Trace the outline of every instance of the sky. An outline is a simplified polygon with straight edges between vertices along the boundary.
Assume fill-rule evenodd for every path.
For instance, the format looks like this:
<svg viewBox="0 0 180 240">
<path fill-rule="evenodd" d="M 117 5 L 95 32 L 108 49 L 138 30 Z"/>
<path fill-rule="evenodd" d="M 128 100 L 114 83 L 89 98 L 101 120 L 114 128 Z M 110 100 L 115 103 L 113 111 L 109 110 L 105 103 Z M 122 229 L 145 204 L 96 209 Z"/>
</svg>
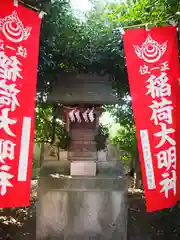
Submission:
<svg viewBox="0 0 180 240">
<path fill-rule="evenodd" d="M 74 9 L 77 10 L 81 10 L 79 11 L 85 12 L 89 10 L 90 9 L 90 5 L 88 1 L 89 0 L 71 0 L 71 4 Z"/>
<path fill-rule="evenodd" d="M 90 9 L 90 5 L 88 0 L 70 0 L 71 4 L 74 9 L 82 12 L 86 12 Z M 118 1 L 116 0 L 102 0 L 102 2 L 113 2 Z M 121 0 L 118 0 L 119 1 Z"/>
</svg>

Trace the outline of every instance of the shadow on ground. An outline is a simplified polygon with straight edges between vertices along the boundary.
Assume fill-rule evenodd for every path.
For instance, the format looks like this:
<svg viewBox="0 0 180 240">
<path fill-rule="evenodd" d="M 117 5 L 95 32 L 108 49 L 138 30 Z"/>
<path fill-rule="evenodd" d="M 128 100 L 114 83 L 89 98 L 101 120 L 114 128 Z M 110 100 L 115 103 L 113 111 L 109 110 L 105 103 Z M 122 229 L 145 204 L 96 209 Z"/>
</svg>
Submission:
<svg viewBox="0 0 180 240">
<path fill-rule="evenodd" d="M 128 240 L 171 240 L 180 239 L 179 234 L 180 236 L 180 207 L 176 206 L 175 208 L 169 209 L 162 211 L 150 213 L 147 213 L 145 207 L 145 201 L 143 192 L 139 190 L 135 191 L 133 189 L 129 189 L 129 203 L 128 226 Z"/>
</svg>

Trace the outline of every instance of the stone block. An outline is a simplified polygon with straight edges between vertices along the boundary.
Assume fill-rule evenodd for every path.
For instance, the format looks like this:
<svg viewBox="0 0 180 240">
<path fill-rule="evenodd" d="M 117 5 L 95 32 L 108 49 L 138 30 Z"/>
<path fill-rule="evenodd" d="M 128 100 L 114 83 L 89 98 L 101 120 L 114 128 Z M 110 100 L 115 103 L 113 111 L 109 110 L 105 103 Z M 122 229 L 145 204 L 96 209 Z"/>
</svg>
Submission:
<svg viewBox="0 0 180 240">
<path fill-rule="evenodd" d="M 81 161 L 75 161 L 71 163 L 70 168 L 70 175 L 73 176 L 96 176 L 96 164 L 95 162 Z"/>
<path fill-rule="evenodd" d="M 127 240 L 127 193 L 126 182 L 123 173 L 123 169 L 120 161 L 102 162 L 97 162 L 97 175 L 94 177 L 87 177 L 81 176 L 77 177 L 69 175 L 70 171 L 70 163 L 67 161 L 63 161 L 60 168 L 55 167 L 51 169 L 48 167 L 43 170 L 39 181 L 38 200 L 37 204 L 36 239 L 39 240 L 92 240 Z"/>
<path fill-rule="evenodd" d="M 60 150 L 59 153 L 59 160 L 62 160 L 60 161 L 64 160 L 68 160 L 68 152 L 66 151 Z"/>
<path fill-rule="evenodd" d="M 84 178 L 82 177 L 70 177 L 57 176 L 54 178 L 50 177 L 40 178 L 40 188 L 38 193 L 37 214 L 37 240 L 87 240 L 91 239 L 96 240 L 127 240 L 127 214 L 126 191 L 124 187 L 124 180 L 119 177 L 108 177 L 104 176 Z"/>
<path fill-rule="evenodd" d="M 98 161 L 107 161 L 107 152 L 105 151 L 98 151 Z"/>
</svg>

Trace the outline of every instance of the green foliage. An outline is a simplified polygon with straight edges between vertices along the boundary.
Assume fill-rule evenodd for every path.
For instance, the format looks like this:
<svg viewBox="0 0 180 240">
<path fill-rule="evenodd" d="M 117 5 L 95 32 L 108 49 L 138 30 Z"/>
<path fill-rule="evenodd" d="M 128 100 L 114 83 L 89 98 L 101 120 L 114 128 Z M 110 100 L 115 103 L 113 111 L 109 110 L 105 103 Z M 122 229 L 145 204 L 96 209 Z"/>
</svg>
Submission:
<svg viewBox="0 0 180 240">
<path fill-rule="evenodd" d="M 52 124 L 52 106 L 44 103 L 37 103 L 36 108 L 36 118 L 35 135 L 35 141 L 38 142 L 50 142 L 52 138 L 53 125 Z"/>
<path fill-rule="evenodd" d="M 59 108 L 57 109 L 50 105 L 43 103 L 37 103 L 36 110 L 36 130 L 35 139 L 36 143 L 47 142 L 51 144 L 56 140 L 58 141 L 58 147 L 61 147 L 62 149 L 66 149 L 70 141 L 70 137 L 68 133 L 66 132 L 65 128 L 65 124 L 62 117 L 62 113 Z M 56 115 L 56 111 L 58 112 L 57 117 Z"/>
<path fill-rule="evenodd" d="M 173 20 L 178 21 L 180 17 L 176 14 L 180 9 L 180 7 L 178 1 L 174 0 L 130 0 L 123 3 L 112 3 L 107 6 L 108 7 L 108 11 L 106 15 L 111 23 L 116 27 L 119 23 L 124 25 L 125 26 L 129 26 L 143 23 L 143 24 L 147 23 L 153 25 L 160 25 L 169 24 L 169 20 Z"/>
<path fill-rule="evenodd" d="M 125 127 L 128 128 L 134 127 L 134 122 L 132 108 L 131 103 L 131 99 L 128 93 L 127 95 L 126 93 L 125 97 L 121 98 L 118 105 L 110 106 L 106 106 L 106 110 L 110 112 L 111 116 L 115 119 L 116 122 L 120 124 L 120 125 Z"/>
<path fill-rule="evenodd" d="M 39 177 L 40 171 L 40 147 L 39 145 L 41 144 L 35 144 L 34 146 L 34 150 L 32 166 L 32 179 L 37 179 Z"/>
<path fill-rule="evenodd" d="M 135 128 L 133 127 L 130 128 L 126 127 L 121 127 L 117 132 L 116 136 L 111 139 L 112 142 L 117 148 L 122 150 L 126 152 L 128 157 L 130 156 L 133 160 L 135 158 L 136 154 L 136 137 Z"/>
<path fill-rule="evenodd" d="M 86 15 L 86 19 L 82 21 L 78 17 L 75 17 L 67 0 L 62 0 L 60 1 L 56 0 L 49 6 L 48 16 L 43 19 L 41 31 L 40 56 L 38 73 L 39 73 L 37 89 L 39 94 L 38 96 L 41 101 L 43 100 L 42 96 L 44 96 L 50 89 L 59 72 L 65 71 L 86 72 L 95 72 L 100 74 L 104 74 L 107 72 L 112 76 L 112 80 L 115 86 L 115 78 L 118 78 L 122 82 L 121 87 L 121 91 L 127 91 L 127 75 L 125 69 L 125 63 L 119 47 L 119 43 L 120 35 L 113 34 L 113 29 L 105 25 L 105 19 L 103 16 L 104 9 L 100 10 L 95 9 Z"/>
<path fill-rule="evenodd" d="M 95 135 L 96 147 L 97 151 L 100 151 L 105 149 L 106 147 L 106 143 L 109 136 L 109 129 L 106 127 L 102 125 L 101 124 L 98 128 L 98 130 L 96 136 Z"/>
<path fill-rule="evenodd" d="M 79 34 L 80 26 L 79 21 L 73 14 L 71 10 L 70 5 L 68 0 L 54 0 L 47 10 L 47 16 L 43 18 L 41 29 L 40 52 L 39 64 L 38 73 L 38 80 L 37 89 L 39 94 L 38 96 L 41 101 L 43 101 L 43 98 L 50 89 L 59 72 L 70 69 L 73 69 L 73 63 L 76 57 L 76 51 L 75 53 L 76 45 L 80 40 L 80 32 Z"/>
<path fill-rule="evenodd" d="M 57 141 L 57 147 L 64 150 L 67 150 L 71 143 L 71 136 L 69 132 L 68 133 L 64 127 L 62 127 L 62 129 L 61 127 L 57 133 L 56 131 Z"/>
<path fill-rule="evenodd" d="M 32 179 L 37 179 L 40 175 L 40 167 L 37 167 L 33 165 L 32 172 Z"/>
</svg>

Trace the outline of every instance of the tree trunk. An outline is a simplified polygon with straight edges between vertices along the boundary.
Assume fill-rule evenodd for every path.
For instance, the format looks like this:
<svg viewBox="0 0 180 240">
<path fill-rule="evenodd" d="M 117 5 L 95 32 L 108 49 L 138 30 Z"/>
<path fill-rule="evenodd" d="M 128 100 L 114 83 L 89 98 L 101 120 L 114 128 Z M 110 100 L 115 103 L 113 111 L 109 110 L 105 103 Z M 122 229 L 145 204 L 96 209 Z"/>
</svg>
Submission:
<svg viewBox="0 0 180 240">
<path fill-rule="evenodd" d="M 40 146 L 40 168 L 44 160 L 44 142 L 42 142 Z"/>
<path fill-rule="evenodd" d="M 134 188 L 139 189 L 141 185 L 142 176 L 141 175 L 141 171 L 140 162 L 138 148 L 137 146 L 137 152 L 135 160 L 134 171 Z"/>
</svg>

